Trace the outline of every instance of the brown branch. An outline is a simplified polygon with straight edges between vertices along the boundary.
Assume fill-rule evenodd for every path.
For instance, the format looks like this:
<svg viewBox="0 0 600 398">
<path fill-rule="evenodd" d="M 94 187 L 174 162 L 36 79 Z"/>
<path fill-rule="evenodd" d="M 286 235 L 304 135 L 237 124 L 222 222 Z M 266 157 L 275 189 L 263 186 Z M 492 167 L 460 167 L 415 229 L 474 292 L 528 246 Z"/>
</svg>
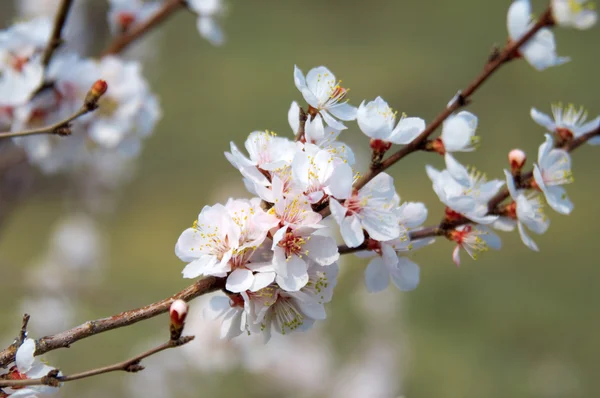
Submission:
<svg viewBox="0 0 600 398">
<path fill-rule="evenodd" d="M 54 22 L 53 30 L 50 38 L 44 51 L 42 58 L 42 65 L 46 68 L 49 64 L 53 55 L 55 50 L 61 45 L 63 41 L 61 37 L 63 28 L 65 24 L 70 9 L 73 3 L 73 0 L 62 0 L 57 12 Z"/>
<path fill-rule="evenodd" d="M 21 131 L 13 132 L 0 132 L 0 139 L 5 138 L 46 134 L 54 134 L 63 136 L 70 135 L 71 132 L 69 126 L 72 121 L 94 110 L 96 108 L 91 108 L 84 106 L 77 111 L 77 112 L 65 119 L 57 123 L 47 126 L 39 128 Z"/>
<path fill-rule="evenodd" d="M 184 336 L 174 340 L 170 340 L 162 344 L 132 358 L 115 364 L 65 376 L 59 376 L 57 370 L 53 370 L 47 375 L 43 377 L 35 379 L 11 380 L 0 380 L 0 387 L 21 387 L 37 385 L 49 385 L 58 387 L 60 383 L 73 381 L 91 377 L 102 374 L 119 371 L 122 371 L 135 373 L 144 369 L 139 363 L 144 359 L 165 350 L 181 346 L 186 344 L 193 340 L 195 336 Z"/>
<path fill-rule="evenodd" d="M 445 234 L 446 230 L 438 226 L 432 226 L 409 232 L 409 237 L 412 241 L 426 238 L 430 237 L 441 236 Z M 367 250 L 367 241 L 357 247 L 351 248 L 346 245 L 342 245 L 338 246 L 338 251 L 340 255 L 350 254 L 361 251 Z"/>
<path fill-rule="evenodd" d="M 119 53 L 140 37 L 167 19 L 172 14 L 176 11 L 183 8 L 185 5 L 185 0 L 169 0 L 152 16 L 147 20 L 133 28 L 129 31 L 115 38 L 111 44 L 102 52 L 101 56 Z"/>
<path fill-rule="evenodd" d="M 54 335 L 44 337 L 36 341 L 36 355 L 41 355 L 47 352 L 61 348 L 68 348 L 72 344 L 78 341 L 91 336 L 119 328 L 131 325 L 144 320 L 152 318 L 168 311 L 172 302 L 180 298 L 186 302 L 202 295 L 224 288 L 226 279 L 213 277 L 206 277 L 172 296 L 158 302 L 150 304 L 144 307 L 127 311 L 105 318 L 90 321 L 73 328 Z M 16 348 L 11 346 L 0 352 L 0 367 L 4 367 L 14 361 L 14 357 L 16 352 Z"/>
<path fill-rule="evenodd" d="M 497 70 L 505 63 L 513 59 L 518 53 L 518 49 L 529 40 L 541 29 L 546 26 L 552 25 L 553 21 L 550 8 L 548 8 L 535 25 L 524 35 L 517 41 L 510 41 L 498 55 L 490 58 L 479 75 L 463 90 L 459 94 L 455 101 L 450 104 L 426 127 L 424 131 L 411 142 L 390 156 L 374 168 L 372 168 L 359 180 L 355 183 L 355 189 L 360 189 L 381 172 L 385 170 L 409 154 L 422 148 L 422 146 L 433 132 L 454 112 L 469 101 L 471 97 L 482 84 Z"/>
<path fill-rule="evenodd" d="M 299 123 L 298 130 L 296 133 L 295 137 L 295 141 L 299 141 L 304 137 L 305 133 L 305 126 L 307 119 L 308 115 L 307 114 L 303 109 L 304 108 L 299 107 Z"/>
</svg>

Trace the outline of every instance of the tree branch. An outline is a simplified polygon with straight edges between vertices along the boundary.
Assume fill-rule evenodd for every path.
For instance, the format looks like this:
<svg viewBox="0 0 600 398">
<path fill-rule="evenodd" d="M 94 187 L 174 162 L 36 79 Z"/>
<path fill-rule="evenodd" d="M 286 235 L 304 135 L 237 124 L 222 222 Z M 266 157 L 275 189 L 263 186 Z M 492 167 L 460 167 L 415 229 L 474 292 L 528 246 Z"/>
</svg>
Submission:
<svg viewBox="0 0 600 398">
<path fill-rule="evenodd" d="M 36 341 L 36 351 L 35 355 L 41 355 L 47 352 L 61 348 L 68 348 L 72 344 L 78 341 L 91 336 L 119 328 L 131 325 L 144 320 L 152 318 L 168 311 L 172 302 L 180 298 L 186 302 L 202 295 L 222 289 L 225 285 L 225 278 L 206 277 L 172 296 L 163 300 L 148 305 L 144 307 L 127 311 L 105 318 L 90 321 L 73 328 L 54 335 L 44 337 Z M 14 360 L 17 348 L 11 346 L 0 352 L 0 367 L 5 367 Z"/>
<path fill-rule="evenodd" d="M 45 49 L 42 58 L 42 65 L 46 68 L 49 64 L 53 55 L 55 50 L 61 45 L 63 41 L 61 37 L 63 28 L 67 19 L 69 11 L 73 3 L 73 0 L 62 0 L 58 9 L 54 22 L 53 30 L 51 36 Z"/>
<path fill-rule="evenodd" d="M 185 6 L 185 0 L 169 0 L 151 17 L 146 21 L 127 32 L 115 38 L 111 44 L 102 52 L 101 56 L 103 56 L 120 53 L 122 51 L 128 46 L 153 28 L 163 22 L 172 14 Z"/>
<path fill-rule="evenodd" d="M 4 132 L 0 133 L 0 139 L 5 138 L 17 137 L 22 136 L 28 136 L 46 134 L 54 134 L 63 136 L 70 135 L 71 133 L 69 126 L 72 121 L 94 110 L 87 107 L 88 106 L 84 106 L 77 111 L 77 112 L 65 119 L 57 123 L 47 126 L 35 129 L 13 132 Z"/>
<path fill-rule="evenodd" d="M 44 385 L 59 386 L 60 383 L 73 381 L 91 377 L 102 374 L 118 371 L 122 371 L 135 373 L 144 369 L 139 363 L 144 359 L 165 350 L 181 346 L 186 344 L 193 340 L 195 336 L 183 336 L 176 340 L 170 340 L 162 344 L 132 358 L 115 364 L 86 371 L 65 376 L 59 376 L 57 370 L 53 370 L 47 375 L 43 377 L 35 379 L 9 380 L 0 380 L 0 387 L 21 387 L 39 385 Z"/>
<path fill-rule="evenodd" d="M 359 180 L 355 183 L 355 189 L 360 189 L 378 174 L 390 167 L 409 154 L 420 149 L 431 134 L 455 111 L 468 103 L 470 98 L 483 83 L 497 70 L 505 63 L 513 59 L 518 53 L 518 49 L 535 35 L 542 28 L 553 24 L 552 14 L 550 8 L 548 8 L 533 27 L 517 41 L 510 41 L 499 54 L 489 59 L 482 71 L 465 89 L 460 92 L 455 100 L 450 104 L 426 127 L 424 131 L 411 142 L 390 156 L 374 168 L 372 168 Z"/>
</svg>

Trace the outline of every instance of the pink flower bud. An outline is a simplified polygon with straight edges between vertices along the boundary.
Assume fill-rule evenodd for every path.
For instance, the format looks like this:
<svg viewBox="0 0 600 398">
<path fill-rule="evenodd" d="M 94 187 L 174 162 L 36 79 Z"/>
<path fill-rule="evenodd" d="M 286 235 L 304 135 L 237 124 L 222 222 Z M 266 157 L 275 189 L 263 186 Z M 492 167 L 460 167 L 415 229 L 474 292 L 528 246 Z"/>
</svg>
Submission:
<svg viewBox="0 0 600 398">
<path fill-rule="evenodd" d="M 509 153 L 508 157 L 512 172 L 514 173 L 521 170 L 523 167 L 526 161 L 526 156 L 525 152 L 519 149 L 514 149 L 509 152 Z"/>
<path fill-rule="evenodd" d="M 171 304 L 169 312 L 172 325 L 178 327 L 182 327 L 186 318 L 188 310 L 188 305 L 184 300 L 178 299 Z"/>
</svg>

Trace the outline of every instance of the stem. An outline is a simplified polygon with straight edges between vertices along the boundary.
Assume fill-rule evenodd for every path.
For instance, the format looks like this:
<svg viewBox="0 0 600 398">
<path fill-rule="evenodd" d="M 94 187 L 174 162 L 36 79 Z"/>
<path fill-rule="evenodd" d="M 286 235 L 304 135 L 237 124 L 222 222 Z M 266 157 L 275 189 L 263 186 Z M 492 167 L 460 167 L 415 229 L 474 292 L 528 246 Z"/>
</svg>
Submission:
<svg viewBox="0 0 600 398">
<path fill-rule="evenodd" d="M 49 64 L 53 55 L 55 50 L 61 45 L 63 41 L 61 37 L 62 35 L 62 30 L 65 24 L 68 14 L 73 3 L 73 0 L 62 0 L 57 12 L 54 22 L 53 30 L 51 36 L 45 49 L 43 54 L 42 61 L 42 65 L 46 68 Z"/>
<path fill-rule="evenodd" d="M 0 387 L 20 387 L 38 385 L 54 385 L 58 386 L 60 383 L 73 381 L 91 377 L 98 375 L 117 371 L 136 372 L 143 370 L 145 368 L 139 364 L 144 359 L 165 350 L 181 346 L 186 344 L 193 340 L 195 336 L 185 336 L 175 340 L 171 340 L 134 357 L 130 359 L 111 365 L 90 370 L 66 376 L 58 376 L 55 371 L 50 372 L 49 374 L 43 377 L 35 379 L 11 380 L 0 380 Z"/>
<path fill-rule="evenodd" d="M 120 53 L 128 46 L 147 32 L 167 19 L 172 14 L 176 11 L 185 6 L 185 0 L 169 0 L 151 17 L 143 23 L 135 27 L 129 31 L 115 38 L 111 44 L 102 52 L 101 56 L 103 56 Z"/>
<path fill-rule="evenodd" d="M 61 129 L 69 127 L 69 123 L 78 118 L 94 110 L 94 108 L 84 106 L 77 111 L 77 112 L 65 119 L 57 123 L 47 126 L 35 129 L 13 132 L 4 132 L 0 133 L 0 139 L 5 138 L 36 135 L 47 134 L 70 135 L 70 132 L 60 132 Z"/>
<path fill-rule="evenodd" d="M 202 295 L 216 291 L 223 288 L 225 284 L 225 278 L 206 277 L 172 296 L 163 300 L 148 305 L 144 307 L 127 311 L 105 318 L 90 321 L 73 328 L 54 335 L 44 337 L 36 341 L 36 350 L 35 355 L 41 355 L 47 352 L 61 348 L 68 348 L 71 344 L 88 337 L 119 328 L 131 325 L 141 321 L 155 317 L 163 313 L 168 312 L 171 303 L 177 299 L 181 299 L 187 302 Z M 0 367 L 6 367 L 6 365 L 14 361 L 14 357 L 16 352 L 16 348 L 11 346 L 0 352 Z"/>
<path fill-rule="evenodd" d="M 499 55 L 494 57 L 486 63 L 482 71 L 465 89 L 461 91 L 457 99 L 449 105 L 426 127 L 424 131 L 411 142 L 390 156 L 376 167 L 371 169 L 359 180 L 355 183 L 355 189 L 360 189 L 381 172 L 390 167 L 409 154 L 420 149 L 430 135 L 454 112 L 469 101 L 470 98 L 475 92 L 500 66 L 514 58 L 517 53 L 519 48 L 535 35 L 538 31 L 544 27 L 552 24 L 552 15 L 549 7 L 535 25 L 524 35 L 517 41 L 512 41 L 508 43 Z"/>
</svg>

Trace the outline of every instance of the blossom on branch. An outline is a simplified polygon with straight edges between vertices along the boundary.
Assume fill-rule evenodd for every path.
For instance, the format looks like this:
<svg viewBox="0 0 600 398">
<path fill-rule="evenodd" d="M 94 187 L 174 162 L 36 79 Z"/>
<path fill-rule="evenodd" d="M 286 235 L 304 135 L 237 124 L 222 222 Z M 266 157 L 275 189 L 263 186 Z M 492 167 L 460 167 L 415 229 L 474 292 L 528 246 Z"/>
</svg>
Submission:
<svg viewBox="0 0 600 398">
<path fill-rule="evenodd" d="M 197 24 L 197 28 L 201 36 L 207 40 L 212 44 L 216 46 L 222 45 L 225 40 L 224 34 L 216 19 L 220 17 L 225 11 L 222 0 L 187 0 L 187 6 L 198 15 Z"/>
<path fill-rule="evenodd" d="M 561 185 L 567 184 L 572 182 L 573 178 L 571 170 L 571 159 L 569 153 L 561 149 L 553 149 L 554 145 L 554 141 L 550 135 L 546 133 L 546 141 L 539 147 L 538 163 L 534 165 L 533 175 L 536 186 L 543 192 L 550 207 L 559 213 L 564 214 L 570 214 L 573 208 L 573 204 L 569 199 L 564 188 Z"/>
<path fill-rule="evenodd" d="M 110 30 L 113 35 L 119 35 L 126 32 L 136 25 L 144 21 L 158 11 L 161 7 L 161 3 L 157 1 L 131 0 L 109 0 L 110 8 L 107 16 Z"/>
<path fill-rule="evenodd" d="M 597 18 L 597 14 L 594 8 L 594 3 L 588 0 L 551 0 L 551 7 L 553 20 L 560 26 L 579 29 L 582 30 L 588 29 L 595 25 Z"/>
<path fill-rule="evenodd" d="M 561 65 L 571 60 L 570 58 L 558 56 L 556 52 L 556 45 L 554 35 L 550 29 L 546 28 L 542 28 L 527 42 L 520 47 L 518 51 L 534 68 L 541 71 L 550 67 Z M 507 21 L 507 25 L 510 38 L 513 41 L 517 41 L 530 30 L 533 25 L 531 21 L 531 5 L 529 0 L 515 0 L 511 5 L 508 12 Z"/>
<path fill-rule="evenodd" d="M 587 118 L 587 113 L 583 107 L 577 108 L 571 104 L 564 108 L 560 104 L 552 105 L 552 117 L 541 112 L 533 107 L 530 112 L 531 116 L 536 123 L 547 129 L 547 131 L 553 133 L 562 140 L 570 141 L 574 138 L 578 138 L 600 127 L 600 116 L 590 121 L 586 122 Z M 600 138 L 596 137 L 589 140 L 588 143 L 592 145 L 596 145 L 600 144 Z"/>
</svg>

